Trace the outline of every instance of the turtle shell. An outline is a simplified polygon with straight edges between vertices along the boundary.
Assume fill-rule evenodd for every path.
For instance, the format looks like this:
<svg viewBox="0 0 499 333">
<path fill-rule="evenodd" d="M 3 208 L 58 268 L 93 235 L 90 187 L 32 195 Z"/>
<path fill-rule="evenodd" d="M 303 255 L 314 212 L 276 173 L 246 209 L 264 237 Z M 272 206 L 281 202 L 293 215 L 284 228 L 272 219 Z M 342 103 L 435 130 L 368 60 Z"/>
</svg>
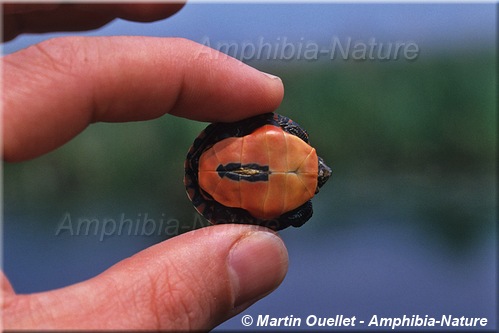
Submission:
<svg viewBox="0 0 499 333">
<path fill-rule="evenodd" d="M 291 119 L 275 113 L 268 113 L 232 123 L 215 123 L 208 126 L 195 140 L 187 155 L 185 163 L 185 173 L 184 182 L 188 196 L 197 210 L 201 214 L 213 224 L 230 223 L 256 224 L 266 226 L 275 230 L 281 230 L 291 225 L 297 227 L 303 225 L 312 215 L 312 204 L 310 200 L 330 176 L 331 170 L 317 154 L 314 148 L 309 145 L 307 132 Z"/>
</svg>

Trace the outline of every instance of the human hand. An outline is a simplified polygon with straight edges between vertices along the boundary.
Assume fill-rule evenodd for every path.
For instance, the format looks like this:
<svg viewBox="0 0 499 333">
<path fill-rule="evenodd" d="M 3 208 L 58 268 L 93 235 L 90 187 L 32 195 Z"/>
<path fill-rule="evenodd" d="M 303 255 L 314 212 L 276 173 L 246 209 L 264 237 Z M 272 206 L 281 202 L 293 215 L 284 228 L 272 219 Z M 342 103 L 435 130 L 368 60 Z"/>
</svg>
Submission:
<svg viewBox="0 0 499 333">
<path fill-rule="evenodd" d="M 116 122 L 152 119 L 167 113 L 191 119 L 206 121 L 233 121 L 275 110 L 283 98 L 283 85 L 278 78 L 266 75 L 233 59 L 196 43 L 181 39 L 134 37 L 67 37 L 47 41 L 4 57 L 3 122 L 4 126 L 3 155 L 6 161 L 22 161 L 39 156 L 61 146 L 95 121 Z M 103 273 L 87 281 L 57 290 L 18 296 L 2 274 L 2 320 L 5 329 L 146 329 L 163 330 L 210 329 L 240 312 L 276 288 L 286 275 L 288 262 L 287 251 L 282 241 L 274 232 L 262 227 L 243 225 L 219 225 L 192 231 L 155 245 L 115 265 Z M 180 8 L 158 5 L 87 5 L 96 10 L 101 6 L 108 18 L 123 16 L 123 7 L 136 6 L 138 17 L 129 11 L 126 18 L 144 20 L 165 17 Z M 33 23 L 32 27 L 11 31 L 15 25 L 6 24 L 6 36 L 14 37 L 18 32 L 49 29 Z M 3 15 L 17 11 L 17 15 L 22 15 L 20 8 L 10 7 Z M 75 29 L 90 27 L 80 22 L 76 22 Z M 69 16 L 69 7 L 64 9 Z"/>
</svg>

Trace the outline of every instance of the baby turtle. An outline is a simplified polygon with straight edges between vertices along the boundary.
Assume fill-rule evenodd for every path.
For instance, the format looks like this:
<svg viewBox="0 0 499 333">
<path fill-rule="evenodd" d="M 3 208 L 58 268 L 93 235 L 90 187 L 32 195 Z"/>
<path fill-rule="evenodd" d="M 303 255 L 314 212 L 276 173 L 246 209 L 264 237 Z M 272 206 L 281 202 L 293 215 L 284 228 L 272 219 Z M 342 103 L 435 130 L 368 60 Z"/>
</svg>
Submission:
<svg viewBox="0 0 499 333">
<path fill-rule="evenodd" d="M 237 223 L 263 225 L 275 230 L 280 230 L 290 226 L 299 227 L 309 220 L 313 213 L 311 199 L 331 175 L 331 170 L 317 154 L 315 149 L 309 145 L 307 132 L 291 119 L 276 113 L 267 113 L 232 123 L 214 123 L 208 126 L 195 140 L 187 155 L 185 163 L 185 173 L 184 182 L 188 196 L 198 212 L 213 224 L 230 223 Z"/>
</svg>

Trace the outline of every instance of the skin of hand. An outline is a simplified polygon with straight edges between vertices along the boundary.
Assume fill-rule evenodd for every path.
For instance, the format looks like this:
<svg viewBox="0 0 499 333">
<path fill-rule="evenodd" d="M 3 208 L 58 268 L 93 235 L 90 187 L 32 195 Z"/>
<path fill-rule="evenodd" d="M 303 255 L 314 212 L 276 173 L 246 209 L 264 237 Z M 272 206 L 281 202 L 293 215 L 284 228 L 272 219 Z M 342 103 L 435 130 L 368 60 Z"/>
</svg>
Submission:
<svg viewBox="0 0 499 333">
<path fill-rule="evenodd" d="M 166 113 L 199 121 L 233 121 L 275 110 L 283 99 L 283 85 L 279 78 L 260 72 L 214 50 L 184 39 L 137 37 L 64 37 L 46 41 L 3 57 L 3 156 L 5 161 L 18 162 L 37 157 L 64 144 L 94 122 L 117 122 L 147 120 L 159 117 Z M 245 225 L 217 225 L 189 232 L 155 245 L 120 262 L 94 278 L 65 288 L 26 295 L 16 294 L 4 274 L 0 274 L 1 288 L 2 329 L 105 329 L 208 330 L 237 314 L 275 289 L 283 281 L 288 265 L 287 251 L 281 239 L 267 228 Z M 147 5 L 27 5 L 4 5 L 6 37 L 11 38 L 22 32 L 46 31 L 55 29 L 74 30 L 100 26 L 117 17 L 141 21 L 165 18 L 180 9 L 182 5 L 159 4 Z M 71 27 L 69 17 L 76 17 L 80 11 L 87 12 L 87 23 L 77 19 Z M 53 19 L 40 20 L 45 15 Z"/>
</svg>

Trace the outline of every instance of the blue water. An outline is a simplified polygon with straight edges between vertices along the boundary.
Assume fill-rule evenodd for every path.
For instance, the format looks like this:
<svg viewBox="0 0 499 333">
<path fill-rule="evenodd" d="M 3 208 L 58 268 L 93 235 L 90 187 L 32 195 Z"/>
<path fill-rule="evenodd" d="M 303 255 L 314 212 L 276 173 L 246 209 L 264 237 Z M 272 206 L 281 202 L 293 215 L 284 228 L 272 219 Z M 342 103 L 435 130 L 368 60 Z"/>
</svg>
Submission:
<svg viewBox="0 0 499 333">
<path fill-rule="evenodd" d="M 444 315 L 487 317 L 489 324 L 486 329 L 494 328 L 496 324 L 496 262 L 493 236 L 486 240 L 468 253 L 457 256 L 447 253 L 416 231 L 409 228 L 388 228 L 372 220 L 372 225 L 336 234 L 317 235 L 305 243 L 302 233 L 288 233 L 283 236 L 288 245 L 290 260 L 289 272 L 281 287 L 268 297 L 218 328 L 223 329 L 242 329 L 241 319 L 246 313 L 256 319 L 260 315 L 279 317 L 292 316 L 303 319 L 299 329 L 308 328 L 304 321 L 310 314 L 319 317 L 332 317 L 336 315 L 353 316 L 367 323 L 354 329 L 368 329 L 367 324 L 372 316 L 398 317 L 415 315 L 440 317 Z"/>
<path fill-rule="evenodd" d="M 288 274 L 281 286 L 274 292 L 241 314 L 221 325 L 218 329 L 242 329 L 241 320 L 243 315 L 279 317 L 292 316 L 305 319 L 310 315 L 321 317 L 332 317 L 336 315 L 353 316 L 367 323 L 373 315 L 383 316 L 424 315 L 439 317 L 443 315 L 486 317 L 489 323 L 485 328 L 490 329 L 496 326 L 496 300 L 497 294 L 496 259 L 496 246 L 493 231 L 465 249 L 455 250 L 440 239 L 413 225 L 386 220 L 367 219 L 353 227 L 332 227 L 319 231 L 313 223 L 335 223 L 327 218 L 319 210 L 313 220 L 300 229 L 286 229 L 281 234 L 289 250 L 290 264 Z M 100 235 L 71 236 L 68 231 L 55 235 L 63 213 L 42 218 L 53 221 L 50 228 L 44 227 L 34 215 L 22 214 L 16 216 L 6 216 L 4 226 L 4 269 L 17 292 L 26 293 L 54 289 L 85 280 L 101 272 L 113 264 L 158 241 L 158 237 L 134 236 L 113 236 L 100 241 Z M 303 322 L 301 329 L 307 328 Z"/>
</svg>

